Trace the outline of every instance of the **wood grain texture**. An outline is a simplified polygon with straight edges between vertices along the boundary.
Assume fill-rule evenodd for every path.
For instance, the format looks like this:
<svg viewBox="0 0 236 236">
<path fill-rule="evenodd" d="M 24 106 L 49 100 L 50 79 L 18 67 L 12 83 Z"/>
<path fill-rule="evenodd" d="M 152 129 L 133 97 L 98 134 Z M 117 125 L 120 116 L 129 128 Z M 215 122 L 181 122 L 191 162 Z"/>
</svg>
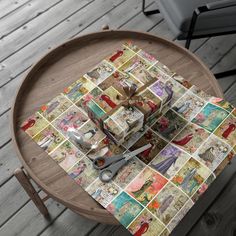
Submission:
<svg viewBox="0 0 236 236">
<path fill-rule="evenodd" d="M 234 82 L 230 87 L 225 94 L 226 99 L 230 101 L 235 107 L 236 105 L 236 98 L 235 94 L 236 88 L 236 83 L 235 79 L 236 80 L 235 76 L 232 78 L 234 78 Z"/>
<path fill-rule="evenodd" d="M 77 27 L 81 28 L 81 31 L 79 31 L 79 34 L 84 33 L 87 28 L 81 23 L 75 24 L 70 22 L 76 22 L 76 17 L 78 18 L 78 14 L 72 19 L 68 19 L 70 23 L 69 22 L 70 27 L 68 29 L 68 22 L 65 22 L 58 26 L 60 28 L 52 33 L 48 34 L 42 39 L 37 39 L 37 41 L 27 49 L 28 52 L 32 51 L 36 54 L 33 56 L 41 55 L 43 49 L 43 52 L 49 51 L 49 48 L 53 45 L 58 44 L 59 40 L 63 41 L 69 38 L 70 34 L 70 30 L 74 32 L 76 30 L 78 31 Z M 104 18 L 100 18 L 99 20 L 94 22 L 89 28 L 91 31 L 95 31 L 101 27 L 105 22 L 116 22 L 116 25 L 119 29 L 125 21 L 129 19 L 128 17 L 133 17 L 137 12 L 141 12 L 137 7 L 140 6 L 140 2 L 134 1 L 134 6 L 131 11 L 131 14 L 126 13 L 127 17 L 120 17 L 119 13 L 124 9 L 123 4 L 116 7 L 112 8 L 112 14 Z M 12 101 L 13 96 L 11 95 L 15 93 L 17 86 L 18 88 L 23 79 L 24 75 L 21 74 L 5 86 L 0 89 L 0 100 L 2 100 L 2 103 L 0 107 L 0 114 L 6 110 L 10 108 Z M 85 21 L 90 22 L 88 21 L 94 19 L 88 15 L 81 13 L 80 17 L 81 21 Z M 94 4 L 88 7 L 93 7 L 98 9 L 98 4 Z M 111 5 L 109 5 L 102 9 L 103 5 L 101 6 L 102 14 L 105 9 Z M 4 77 L 8 82 L 10 79 L 10 75 Z M 36 47 L 41 47 L 41 52 L 40 50 L 34 51 Z M 34 62 L 32 57 L 30 61 L 31 65 Z M 13 66 L 10 62 L 9 66 L 13 68 L 14 71 L 14 64 Z M 145 27 L 143 27 L 138 30 L 145 30 Z M 127 7 L 130 5 L 126 5 L 126 9 L 130 9 Z M 106 5 L 106 1 L 104 1 L 104 6 Z M 96 17 L 100 16 L 98 15 L 95 14 L 95 18 Z M 8 68 L 4 68 L 5 72 Z M 16 59 L 13 55 L 13 60 Z M 97 24 L 95 28 L 94 24 Z M 1 79 L 0 83 L 3 82 Z M 29 54 L 24 54 L 28 55 L 29 58 Z M 26 68 L 22 68 L 23 70 Z M 85 17 L 85 19 L 82 18 Z M 134 26 L 134 24 L 131 25 Z"/>
<path fill-rule="evenodd" d="M 6 1 L 1 1 L 0 4 L 0 10 L 1 8 L 0 15 L 0 19 L 1 19 L 8 15 L 12 13 L 17 9 L 22 7 L 26 4 L 30 2 L 32 0 L 19 0 L 17 1 L 13 0 L 10 0 Z"/>
<path fill-rule="evenodd" d="M 58 217 L 53 225 L 53 227 L 49 227 L 40 235 L 45 236 L 54 236 L 75 235 L 87 235 L 94 228 L 99 225 L 97 222 L 89 220 L 67 209 L 63 214 Z"/>
<path fill-rule="evenodd" d="M 32 201 L 29 202 L 21 209 L 7 222 L 0 228 L 0 235 L 9 236 L 15 235 L 30 236 L 39 234 L 40 232 L 52 223 L 56 216 L 57 216 L 62 213 L 65 209 L 65 207 L 57 203 L 51 199 L 46 202 L 47 207 L 50 212 L 51 219 L 47 220 L 43 217 L 35 206 Z"/>
<path fill-rule="evenodd" d="M 36 61 L 48 51 L 73 36 L 77 34 L 83 30 L 89 25 L 98 19 L 104 14 L 108 12 L 124 1 L 124 0 L 103 0 L 99 1 L 96 1 L 89 6 L 94 9 L 98 8 L 96 12 L 90 12 L 86 9 L 82 9 L 82 10 L 73 14 L 61 23 L 48 32 L 43 35 L 37 41 L 34 41 L 12 56 L 3 61 L 5 66 L 3 71 L 1 71 L 0 74 L 1 76 L 1 72 L 5 73 L 4 70 L 8 71 L 9 73 L 8 80 L 16 77 L 20 73 L 30 67 Z M 70 24 L 71 21 L 77 22 L 76 28 L 74 24 Z M 3 83 L 3 81 L 0 82 Z"/>
<path fill-rule="evenodd" d="M 19 75 L 26 70 L 41 57 L 53 48 L 81 32 L 86 28 L 92 24 L 102 16 L 109 12 L 113 9 L 118 5 L 126 0 L 101 0 L 93 2 L 90 6 L 93 9 L 97 9 L 96 12 L 90 11 L 83 9 L 75 14 L 71 16 L 43 35 L 23 48 L 17 53 L 8 58 L 3 62 L 4 68 L 0 72 L 0 76 L 3 78 L 0 82 L 0 87 L 5 83 L 15 79 Z M 75 22 L 78 24 L 72 24 L 69 22 Z M 0 89 L 0 94 L 2 93 Z"/>
<path fill-rule="evenodd" d="M 44 2 L 44 4 L 43 5 L 40 1 L 34 0 L 33 0 L 19 8 L 14 11 L 14 14 L 10 14 L 5 17 L 0 21 L 0 25 L 1 33 L 0 38 L 2 39 L 16 29 L 22 26 L 27 22 L 41 14 L 49 9 L 62 0 L 48 0 Z M 23 14 L 26 17 L 22 17 Z"/>
<path fill-rule="evenodd" d="M 21 164 L 16 154 L 12 144 L 10 143 L 9 143 L 0 149 L 0 186 L 6 182 L 4 181 L 6 181 L 13 176 L 13 173 L 16 168 L 20 166 L 21 166 Z"/>
<path fill-rule="evenodd" d="M 141 12 L 141 1 L 133 0 L 128 0 L 130 1 L 125 1 L 120 5 L 113 9 L 110 13 L 111 14 L 106 14 L 103 16 L 89 27 L 86 28 L 80 33 L 85 34 L 97 31 L 98 29 L 101 30 L 103 26 L 107 24 L 108 25 L 110 29 L 118 29 L 122 27 L 126 22 L 129 22 L 129 19 L 134 18 L 132 17 Z M 76 34 L 77 37 L 80 34 Z"/>
<path fill-rule="evenodd" d="M 235 43 L 230 50 L 226 51 L 225 50 L 224 57 L 220 58 L 220 59 L 216 66 L 213 67 L 213 72 L 216 73 L 220 72 L 224 70 L 229 70 L 235 68 L 235 64 L 236 60 L 235 58 L 236 52 L 236 40 Z M 220 80 L 218 81 L 222 81 L 224 80 Z"/>
<path fill-rule="evenodd" d="M 48 54 L 35 65 L 30 71 L 19 90 L 13 110 L 13 119 L 14 125 L 13 130 L 15 134 L 14 141 L 18 150 L 18 154 L 26 170 L 35 181 L 50 195 L 68 207 L 77 211 L 93 219 L 108 223 L 118 223 L 109 213 L 103 209 L 78 186 L 61 168 L 28 137 L 21 131 L 19 130 L 19 126 L 23 121 L 43 104 L 50 100 L 71 83 L 116 49 L 124 42 L 130 39 L 137 45 L 146 51 L 150 52 L 162 62 L 181 75 L 189 79 L 193 83 L 204 89 L 212 86 L 213 95 L 223 96 L 213 76 L 200 61 L 186 50 L 170 42 L 148 34 L 125 31 L 107 31 L 86 35 L 65 43 L 53 51 Z M 203 80 L 199 80 L 202 76 Z"/>
<path fill-rule="evenodd" d="M 224 96 L 226 100 L 230 99 L 231 98 L 227 95 L 229 95 L 227 91 L 230 90 L 230 89 L 234 84 L 236 82 L 236 78 L 235 76 L 231 76 L 220 80 L 218 80 L 218 84 L 219 83 L 221 87 L 224 92 Z M 235 93 L 234 91 L 236 90 L 233 90 L 232 97 L 235 97 Z M 235 103 L 234 104 L 235 106 Z"/>
<path fill-rule="evenodd" d="M 123 226 L 119 226 L 105 225 L 101 224 L 97 226 L 89 235 L 90 236 L 106 235 L 119 236 L 131 236 L 131 235 L 128 230 L 126 230 Z"/>
<path fill-rule="evenodd" d="M 226 35 L 222 36 L 214 37 L 207 41 L 195 54 L 201 58 L 203 62 L 207 64 L 209 68 L 211 68 L 218 63 L 223 56 L 233 48 L 236 44 L 236 34 L 231 34 L 233 35 Z"/>
<path fill-rule="evenodd" d="M 30 201 L 29 197 L 28 196 L 22 187 L 19 183 L 16 178 L 12 177 L 9 181 L 0 188 L 0 216 L 1 214 L 0 221 L 0 227 L 5 223 L 13 216 L 26 204 Z M 37 192 L 39 192 L 39 188 L 32 182 L 33 185 Z"/>
<path fill-rule="evenodd" d="M 133 17 L 123 25 L 120 28 L 127 30 L 135 30 L 139 31 L 150 32 L 150 30 L 156 26 L 162 21 L 163 21 L 163 18 L 161 14 L 153 15 L 152 15 L 147 18 L 141 11 L 139 8 L 140 12 L 134 17 Z M 153 9 L 153 8 L 155 5 L 155 1 L 151 1 L 148 5 L 148 0 L 146 4 L 147 5 L 146 9 L 149 10 Z M 161 34 L 160 36 L 162 36 Z"/>
<path fill-rule="evenodd" d="M 11 138 L 9 125 L 7 125 L 9 120 L 9 116 L 10 116 L 9 112 L 7 112 L 1 116 L 0 121 L 0 131 L 1 129 L 0 136 L 0 150 Z"/>
<path fill-rule="evenodd" d="M 66 1 L 57 1 L 58 3 L 53 7 L 47 10 L 44 14 L 40 14 L 38 17 L 33 19 L 25 24 L 24 23 L 24 27 L 21 27 L 15 30 L 10 34 L 0 41 L 0 62 L 15 53 L 22 48 L 34 40 L 41 35 L 48 31 L 52 28 L 59 24 L 67 18 L 81 9 L 86 6 L 94 0 L 85 0 L 81 1 L 73 0 L 68 0 Z M 48 21 L 49 17 L 51 19 Z M 44 23 L 47 22 L 47 24 Z"/>
</svg>

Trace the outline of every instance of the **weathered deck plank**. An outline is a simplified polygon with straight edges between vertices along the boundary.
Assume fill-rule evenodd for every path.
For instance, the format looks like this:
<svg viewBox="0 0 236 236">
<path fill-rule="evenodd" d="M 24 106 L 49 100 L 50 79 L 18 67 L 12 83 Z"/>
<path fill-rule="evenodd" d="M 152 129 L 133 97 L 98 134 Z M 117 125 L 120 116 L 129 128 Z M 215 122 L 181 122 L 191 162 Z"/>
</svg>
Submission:
<svg viewBox="0 0 236 236">
<path fill-rule="evenodd" d="M 216 69 L 214 66 L 213 71 L 215 73 L 216 73 L 220 72 L 224 70 L 228 70 L 232 69 L 236 67 L 235 65 L 236 59 L 235 60 L 236 50 L 236 39 L 235 41 L 235 45 L 231 48 L 229 52 L 226 52 L 225 54 L 217 64 L 217 65 Z"/>
<path fill-rule="evenodd" d="M 0 76 L 5 75 L 6 71 L 8 75 L 5 79 L 0 82 L 4 83 L 14 78 L 31 66 L 33 62 L 43 55 L 53 47 L 61 43 L 67 39 L 77 34 L 93 23 L 118 5 L 126 0 L 102 0 L 100 1 L 96 1 L 90 4 L 91 9 L 98 9 L 95 11 L 90 11 L 86 8 L 85 8 L 64 20 L 64 21 L 49 31 L 44 34 L 35 41 L 30 43 L 19 51 L 2 62 L 4 69 L 0 72 Z M 78 24 L 71 24 L 71 22 L 75 22 Z"/>
<path fill-rule="evenodd" d="M 17 9 L 24 6 L 26 4 L 30 2 L 32 0 L 19 0 L 17 1 L 13 0 L 10 0 L 6 1 L 1 1 L 0 4 L 0 10 L 1 8 L 0 15 L 0 19 L 4 18 L 5 17 L 13 12 Z"/>
<path fill-rule="evenodd" d="M 224 90 L 224 97 L 227 101 L 228 100 L 227 95 L 228 93 L 227 92 L 235 82 L 236 80 L 236 76 L 229 76 L 231 77 L 226 77 L 223 79 L 219 79 L 218 83 L 219 83 L 222 89 L 223 92 Z M 235 96 L 236 96 L 235 93 L 234 91 L 232 95 Z M 225 70 L 227 70 L 226 68 Z"/>
<path fill-rule="evenodd" d="M 28 198 L 27 197 L 26 191 L 25 193 L 22 188 L 19 184 L 15 178 L 11 178 L 7 183 L 0 188 L 0 210 L 1 208 L 0 226 L 4 224 L 16 211 L 15 210 L 15 205 L 22 206 L 30 199 Z M 19 209 L 17 206 L 17 210 Z"/>
<path fill-rule="evenodd" d="M 111 236 L 109 235 L 116 236 L 131 236 L 131 234 L 122 226 L 115 226 L 99 224 L 88 236 L 95 236 L 101 235 Z"/>
<path fill-rule="evenodd" d="M 26 204 L 30 201 L 29 197 L 19 183 L 16 178 L 12 177 L 9 181 L 0 188 L 0 210 L 1 214 L 0 221 L 0 227 L 5 223 L 15 214 Z M 39 190 L 37 186 L 37 185 L 32 182 L 37 192 Z"/>
<path fill-rule="evenodd" d="M 7 71 L 8 75 L 5 82 L 12 80 L 11 83 L 15 83 L 19 84 L 18 82 L 20 77 L 22 76 L 17 76 L 20 74 L 31 66 L 33 62 L 37 60 L 41 56 L 54 47 L 65 41 L 65 40 L 78 34 L 83 30 L 91 25 L 97 20 L 101 17 L 109 12 L 125 0 L 102 0 L 100 1 L 96 1 L 90 4 L 91 9 L 97 9 L 95 12 L 83 9 L 67 19 L 40 37 L 35 41 L 32 42 L 22 49 L 15 54 L 5 60 L 4 63 L 5 67 L 4 70 L 0 71 L 0 76 Z M 3 95 L 6 90 L 5 86 L 0 89 L 0 98 L 7 96 L 8 92 Z M 0 106 L 0 114 L 8 107 Z M 12 84 L 10 86 L 11 90 L 13 87 L 13 95 L 16 87 Z M 78 24 L 72 24 L 69 22 L 75 22 Z M 8 99 L 4 99 L 5 102 Z"/>
<path fill-rule="evenodd" d="M 224 55 L 224 56 L 212 69 L 213 72 L 216 73 L 232 69 L 236 68 L 236 63 L 235 65 L 236 57 L 236 46 L 234 46 L 229 52 Z M 231 101 L 231 97 L 232 98 L 235 98 L 236 96 L 236 91 L 235 87 L 232 87 L 233 84 L 236 83 L 236 75 L 234 75 L 232 76 L 218 80 L 219 83 L 221 87 L 225 94 L 225 97 L 226 99 Z M 232 101 L 232 102 L 236 102 L 234 101 Z"/>
<path fill-rule="evenodd" d="M 145 16 L 141 11 L 141 9 L 138 10 L 140 10 L 139 14 L 138 14 L 123 25 L 122 26 L 121 28 L 125 30 L 147 31 L 148 32 L 162 21 L 163 21 L 163 19 L 162 15 L 158 14 L 156 15 L 152 15 L 148 17 Z M 147 3 L 146 8 L 147 10 L 151 10 L 155 6 L 155 2 L 151 2 L 150 4 Z"/>
<path fill-rule="evenodd" d="M 141 1 L 134 0 L 130 0 L 124 2 L 120 5 L 115 8 L 95 22 L 90 26 L 86 28 L 78 34 L 71 36 L 75 37 L 82 34 L 85 34 L 101 30 L 104 25 L 109 25 L 110 29 L 114 29 L 121 28 L 123 24 L 124 25 L 137 14 L 140 14 L 141 10 Z"/>
<path fill-rule="evenodd" d="M 51 199 L 49 199 L 46 203 L 46 205 L 50 213 L 51 219 L 47 220 L 40 214 L 38 210 L 31 201 L 29 202 L 21 209 L 7 222 L 0 228 L 0 235 L 8 236 L 17 235 L 28 236 L 32 235 L 36 235 L 39 233 L 46 227 L 60 214 L 65 210 L 65 207 L 57 203 Z"/>
<path fill-rule="evenodd" d="M 233 35 L 227 35 L 215 37 L 213 37 L 206 42 L 196 53 L 197 57 L 198 55 L 206 65 L 211 68 L 218 63 L 221 59 L 225 55 L 236 45 L 236 34 L 231 34 Z"/>
<path fill-rule="evenodd" d="M 40 235 L 43 236 L 55 236 L 74 235 L 88 235 L 88 233 L 94 229 L 97 225 L 100 225 L 98 223 L 87 219 L 67 209 L 63 214 L 58 217 L 53 224 L 46 228 Z"/>
<path fill-rule="evenodd" d="M 27 22 L 35 18 L 52 7 L 54 6 L 62 0 L 48 0 L 44 2 L 44 4 L 43 5 L 40 1 L 34 0 L 33 0 L 28 3 L 17 9 L 12 13 L 1 19 L 0 24 L 1 33 L 0 38 L 2 39 L 18 28 L 25 24 Z"/>
<path fill-rule="evenodd" d="M 236 106 L 236 94 L 235 96 L 236 90 L 236 79 L 235 75 L 234 77 L 232 76 L 231 78 L 234 78 L 234 82 L 229 88 L 225 94 L 225 98 L 229 101 L 235 106 Z"/>
<path fill-rule="evenodd" d="M 21 166 L 19 159 L 18 159 L 11 143 L 9 143 L 4 146 L 4 147 L 0 149 L 0 186 L 6 182 L 7 180 L 13 176 L 13 172 L 17 167 Z"/>
<path fill-rule="evenodd" d="M 1 129 L 0 136 L 0 149 L 11 139 L 10 135 L 9 118 L 9 114 L 10 116 L 9 112 L 7 112 L 1 116 L 0 119 L 0 131 Z"/>
<path fill-rule="evenodd" d="M 51 8 L 43 14 L 41 14 L 36 18 L 27 23 L 22 27 L 19 28 L 10 34 L 0 41 L 0 61 L 2 61 L 8 57 L 14 54 L 19 50 L 34 40 L 38 37 L 57 25 L 73 14 L 85 7 L 94 0 L 85 0 L 81 1 L 73 0 L 69 0 L 65 1 L 60 1 L 52 8 Z M 47 20 L 50 18 L 50 21 Z M 47 24 L 44 23 L 47 22 Z"/>
</svg>

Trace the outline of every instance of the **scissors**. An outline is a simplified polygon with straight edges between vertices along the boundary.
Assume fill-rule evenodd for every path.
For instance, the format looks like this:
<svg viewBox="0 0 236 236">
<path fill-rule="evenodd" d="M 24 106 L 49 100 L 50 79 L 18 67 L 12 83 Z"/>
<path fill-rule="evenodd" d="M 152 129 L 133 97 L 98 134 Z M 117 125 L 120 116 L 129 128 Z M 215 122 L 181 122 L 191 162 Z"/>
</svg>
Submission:
<svg viewBox="0 0 236 236">
<path fill-rule="evenodd" d="M 100 170 L 99 177 L 102 182 L 109 182 L 125 164 L 127 164 L 128 161 L 138 154 L 152 147 L 152 146 L 150 143 L 137 149 L 129 153 L 124 154 L 120 154 L 109 157 L 98 157 L 94 159 L 93 163 L 93 167 L 98 170 Z"/>
</svg>

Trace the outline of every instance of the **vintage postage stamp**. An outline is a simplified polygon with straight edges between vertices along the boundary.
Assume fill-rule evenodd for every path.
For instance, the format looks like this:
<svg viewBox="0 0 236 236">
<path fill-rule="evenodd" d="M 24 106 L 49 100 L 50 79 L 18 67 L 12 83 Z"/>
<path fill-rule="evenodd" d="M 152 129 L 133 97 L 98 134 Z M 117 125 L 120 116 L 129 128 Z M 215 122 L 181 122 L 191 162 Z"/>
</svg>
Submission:
<svg viewBox="0 0 236 236">
<path fill-rule="evenodd" d="M 48 153 L 49 153 L 54 150 L 57 146 L 65 140 L 65 139 L 62 135 L 62 134 L 57 131 L 53 126 L 50 125 L 48 126 L 35 136 L 34 135 L 33 139 L 42 149 Z"/>
<path fill-rule="evenodd" d="M 190 157 L 188 154 L 182 151 L 178 148 L 170 144 L 169 144 L 155 157 L 149 165 L 154 169 L 169 179 L 175 175 L 177 171 L 181 168 Z"/>
<path fill-rule="evenodd" d="M 203 163 L 210 169 L 213 171 L 227 155 L 228 154 L 230 150 L 230 146 L 226 143 L 222 141 L 214 135 L 213 135 L 209 137 L 209 138 L 198 150 L 196 154 L 195 154 L 197 159 Z"/>
<path fill-rule="evenodd" d="M 70 168 L 84 156 L 84 154 L 76 147 L 70 142 L 68 140 L 64 142 L 57 148 L 51 153 L 51 157 L 65 170 L 67 170 Z"/>
<path fill-rule="evenodd" d="M 49 103 L 42 105 L 39 111 L 40 114 L 44 117 L 50 122 L 54 120 L 56 118 L 62 113 L 68 109 L 72 104 L 63 94 L 60 94 L 60 95 L 51 100 Z"/>
<path fill-rule="evenodd" d="M 153 158 L 167 145 L 167 142 L 152 131 L 150 129 L 145 132 L 145 134 L 129 149 L 132 151 L 145 145 L 149 143 L 152 145 L 151 148 L 148 149 L 141 153 L 137 155 L 138 158 L 146 164 L 150 163 Z"/>
<path fill-rule="evenodd" d="M 115 67 L 114 67 L 106 61 L 104 60 L 96 66 L 90 71 L 85 74 L 84 76 L 89 79 L 95 84 L 97 85 L 101 83 L 103 81 L 115 71 Z"/>
<path fill-rule="evenodd" d="M 208 103 L 196 116 L 192 121 L 194 123 L 198 125 L 211 132 L 213 132 L 228 115 L 228 112 L 225 110 L 221 108 L 210 103 Z"/>
<path fill-rule="evenodd" d="M 127 227 L 142 210 L 144 207 L 136 201 L 130 196 L 125 192 L 123 190 L 123 192 L 109 204 L 106 209 L 115 216 L 118 221 L 124 226 Z"/>
<path fill-rule="evenodd" d="M 72 167 L 72 168 L 67 171 L 70 177 L 76 181 L 79 185 L 85 189 L 86 188 L 97 178 L 98 172 L 98 171 L 94 169 L 91 161 L 86 157 L 85 157 L 82 159 L 73 166 Z"/>
<path fill-rule="evenodd" d="M 106 184 L 98 179 L 94 181 L 92 185 L 91 185 L 87 188 L 87 192 L 98 202 L 104 207 L 105 207 L 119 194 L 121 190 L 117 185 L 112 182 Z"/>
<path fill-rule="evenodd" d="M 42 117 L 39 113 L 35 113 L 34 115 L 30 116 L 27 120 L 22 123 L 21 128 L 24 131 L 30 136 L 32 137 L 34 136 L 49 124 L 46 119 Z"/>
<path fill-rule="evenodd" d="M 70 86 L 64 89 L 64 94 L 73 102 L 77 102 L 82 96 L 86 94 L 94 88 L 95 86 L 90 80 L 83 77 L 82 77 L 79 79 Z"/>
<path fill-rule="evenodd" d="M 155 171 L 148 167 L 147 167 L 126 187 L 126 191 L 138 201 L 143 205 L 146 206 L 152 199 L 164 186 L 168 181 L 168 180 L 159 174 Z"/>
<path fill-rule="evenodd" d="M 158 235 L 164 230 L 164 226 L 159 220 L 154 217 L 153 216 L 148 210 L 144 209 L 141 213 L 136 219 L 128 228 L 129 231 L 134 235 L 145 235 L 147 231 L 149 233 L 146 235 L 153 236 Z"/>
<path fill-rule="evenodd" d="M 209 169 L 196 160 L 192 158 L 190 158 L 187 162 L 173 178 L 172 181 L 175 185 L 181 188 L 187 195 L 191 197 L 203 182 L 208 178 L 211 173 Z"/>
<path fill-rule="evenodd" d="M 188 122 L 183 118 L 177 114 L 177 113 L 172 110 L 168 110 L 164 115 L 159 118 L 152 128 L 155 131 L 159 134 L 166 139 L 170 141 L 171 140 L 186 126 Z"/>
<path fill-rule="evenodd" d="M 123 47 L 119 49 L 107 58 L 107 61 L 117 68 L 118 68 L 122 65 L 132 57 L 135 55 L 135 52 L 131 50 L 127 47 L 124 44 Z"/>
<path fill-rule="evenodd" d="M 70 128 L 79 129 L 84 123 L 88 121 L 89 118 L 88 117 L 81 109 L 76 106 L 72 106 L 67 110 L 60 116 L 55 120 L 52 123 L 54 126 L 55 127 L 63 133 L 63 135 L 68 136 L 67 134 L 67 130 Z"/>
<path fill-rule="evenodd" d="M 188 125 L 184 127 L 182 131 L 172 140 L 172 143 L 176 145 L 187 152 L 191 154 L 193 154 L 208 137 L 209 137 L 210 133 L 206 130 L 194 124 L 188 124 Z"/>
<path fill-rule="evenodd" d="M 149 203 L 148 208 L 163 224 L 167 225 L 173 218 L 189 199 L 187 195 L 173 184 L 172 183 L 168 183 L 167 185 L 163 187 L 162 191 Z"/>
</svg>

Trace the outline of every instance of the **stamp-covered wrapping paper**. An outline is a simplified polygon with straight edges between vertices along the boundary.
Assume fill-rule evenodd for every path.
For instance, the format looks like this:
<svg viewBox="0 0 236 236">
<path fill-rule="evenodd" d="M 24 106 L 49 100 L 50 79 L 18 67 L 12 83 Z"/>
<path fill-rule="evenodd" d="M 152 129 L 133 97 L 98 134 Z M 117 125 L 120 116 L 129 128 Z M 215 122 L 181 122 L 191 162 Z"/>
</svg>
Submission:
<svg viewBox="0 0 236 236">
<path fill-rule="evenodd" d="M 208 95 L 168 68 L 147 52 L 128 42 L 115 52 L 109 55 L 101 62 L 84 75 L 75 79 L 75 82 L 47 104 L 43 104 L 39 110 L 25 121 L 21 127 L 39 146 L 67 172 L 70 177 L 107 210 L 125 227 L 134 235 L 138 236 L 143 235 L 168 235 L 229 162 L 236 152 L 236 109 L 229 103 L 221 99 Z M 93 168 L 92 160 L 98 156 L 109 156 L 132 151 L 149 143 L 151 147 L 130 160 L 109 183 L 102 183 L 98 177 L 98 171 Z M 82 134 L 87 143 L 96 144 L 96 149 L 89 149 L 88 146 L 78 145 L 68 135 L 68 128 L 73 128 Z M 135 86 L 137 92 L 135 96 L 139 99 L 128 98 L 124 92 L 124 85 Z M 131 105 L 127 105 L 127 100 L 133 100 Z"/>
</svg>

